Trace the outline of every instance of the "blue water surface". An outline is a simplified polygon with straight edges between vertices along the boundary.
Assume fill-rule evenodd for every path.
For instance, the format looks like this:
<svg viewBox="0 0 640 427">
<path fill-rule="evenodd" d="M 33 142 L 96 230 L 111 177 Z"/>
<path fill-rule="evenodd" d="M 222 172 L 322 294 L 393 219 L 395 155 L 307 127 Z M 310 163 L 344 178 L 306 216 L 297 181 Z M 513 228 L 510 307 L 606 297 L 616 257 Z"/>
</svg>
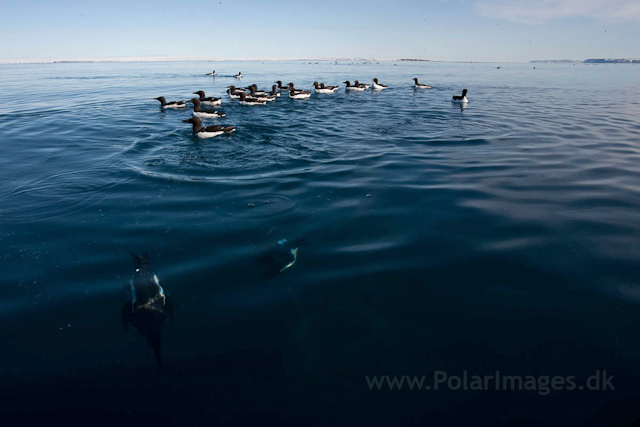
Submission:
<svg viewBox="0 0 640 427">
<path fill-rule="evenodd" d="M 506 64 L 427 63 L 257 62 L 181 62 L 0 65 L 0 379 L 0 413 L 48 417 L 69 414 L 140 414 L 177 425 L 206 425 L 210 422 L 274 421 L 304 425 L 493 424 L 594 422 L 604 425 L 632 423 L 640 394 L 640 285 L 640 68 L 632 65 Z M 578 383 L 603 369 L 614 376 L 615 390 L 553 391 L 547 394 L 529 390 L 370 390 L 365 377 L 379 375 L 488 375 L 575 376 Z M 176 321 L 164 330 L 164 369 L 160 374 L 143 337 L 121 328 L 122 286 L 133 273 L 132 252 L 149 252 L 150 266 L 176 303 Z M 197 89 L 221 98 L 226 117 L 204 123 L 238 126 L 234 134 L 203 140 L 191 134 L 191 108 L 164 111 L 154 97 L 165 96 L 169 101 L 191 98 Z M 342 86 L 334 95 L 313 94 L 307 101 L 282 98 L 265 106 L 242 106 L 224 93 L 229 84 L 269 88 L 277 79 L 309 90 L 314 81 Z M 283 238 L 299 249 L 296 263 L 281 273 L 264 276 L 264 256 Z M 343 80 L 370 82 L 375 76 L 390 88 L 380 92 L 345 92 Z M 470 101 L 464 108 L 449 101 L 466 87 Z M 429 90 L 414 90 L 411 78 L 434 86 Z M 245 76 L 241 82 L 231 77 L 239 71 Z M 204 76 L 214 68 L 219 76 Z"/>
</svg>

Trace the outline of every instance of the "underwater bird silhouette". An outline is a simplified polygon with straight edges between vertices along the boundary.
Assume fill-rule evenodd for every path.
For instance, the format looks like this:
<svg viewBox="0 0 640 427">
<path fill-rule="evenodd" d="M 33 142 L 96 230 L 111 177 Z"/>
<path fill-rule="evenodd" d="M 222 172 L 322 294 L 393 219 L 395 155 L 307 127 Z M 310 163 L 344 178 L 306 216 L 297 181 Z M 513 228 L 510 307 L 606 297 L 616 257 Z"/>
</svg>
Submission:
<svg viewBox="0 0 640 427">
<path fill-rule="evenodd" d="M 160 285 L 158 277 L 148 269 L 149 257 L 147 253 L 141 254 L 132 254 L 135 270 L 128 284 L 128 290 L 130 297 L 124 304 L 122 308 L 122 319 L 124 330 L 131 323 L 147 340 L 149 346 L 153 349 L 159 369 L 162 369 L 161 348 L 162 343 L 161 332 L 168 320 L 173 321 L 173 303 L 171 298 L 165 294 L 164 290 Z"/>
</svg>

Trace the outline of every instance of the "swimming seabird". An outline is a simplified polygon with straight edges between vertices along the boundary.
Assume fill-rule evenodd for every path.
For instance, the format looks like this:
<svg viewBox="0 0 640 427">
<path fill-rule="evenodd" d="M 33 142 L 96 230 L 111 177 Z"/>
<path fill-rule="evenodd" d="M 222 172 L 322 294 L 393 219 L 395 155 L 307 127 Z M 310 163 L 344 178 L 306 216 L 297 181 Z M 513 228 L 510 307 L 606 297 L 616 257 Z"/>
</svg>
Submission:
<svg viewBox="0 0 640 427">
<path fill-rule="evenodd" d="M 252 88 L 254 93 L 258 95 L 265 95 L 269 94 L 265 91 L 262 91 L 258 90 L 258 88 L 257 84 L 252 84 L 245 89 L 251 91 Z"/>
<path fill-rule="evenodd" d="M 310 94 L 312 94 L 308 91 L 300 90 L 295 90 L 292 83 L 290 87 L 289 97 L 292 99 L 305 99 L 310 98 Z"/>
<path fill-rule="evenodd" d="M 333 94 L 338 88 L 337 86 L 327 87 L 322 87 L 317 83 L 319 82 L 314 82 L 313 85 L 315 89 L 316 93 Z"/>
<path fill-rule="evenodd" d="M 256 92 L 255 86 L 249 86 L 250 93 L 250 97 L 260 99 L 258 100 L 271 101 L 275 101 L 276 97 L 275 95 L 267 94 L 266 92 L 262 92 L 260 93 Z"/>
<path fill-rule="evenodd" d="M 351 87 L 350 81 L 346 81 L 342 83 L 345 83 L 346 85 L 346 90 L 351 91 L 364 91 L 365 89 L 364 87 L 352 86 Z"/>
<path fill-rule="evenodd" d="M 200 118 L 196 117 L 193 117 L 187 120 L 183 120 L 183 122 L 188 123 L 192 123 L 193 127 L 192 128 L 194 134 L 201 138 L 208 138 L 213 137 L 227 133 L 227 134 L 235 131 L 237 126 L 229 126 L 225 127 L 221 126 L 211 126 L 203 127 Z"/>
<path fill-rule="evenodd" d="M 234 76 L 235 78 L 240 79 L 242 78 L 241 72 L 238 73 L 238 74 Z"/>
<path fill-rule="evenodd" d="M 274 84 L 272 87 L 272 90 L 267 94 L 272 95 L 273 95 L 277 97 L 280 97 L 281 95 L 277 88 L 277 85 Z"/>
<path fill-rule="evenodd" d="M 433 87 L 425 84 L 419 84 L 417 78 L 413 78 L 413 79 L 415 83 L 415 88 L 425 89 L 429 89 Z"/>
<path fill-rule="evenodd" d="M 161 102 L 161 108 L 184 108 L 186 105 L 184 101 L 177 101 L 167 102 L 165 98 L 166 97 L 160 96 L 162 97 L 153 98 Z"/>
<path fill-rule="evenodd" d="M 199 95 L 199 99 L 202 105 L 210 105 L 214 106 L 217 105 L 221 105 L 221 98 L 209 97 L 205 97 L 205 92 L 201 90 L 200 91 L 194 92 L 192 93 Z"/>
<path fill-rule="evenodd" d="M 237 92 L 238 96 L 239 95 L 240 99 L 239 103 L 242 105 L 265 105 L 267 101 L 261 99 L 255 98 L 250 98 L 246 96 L 246 93 L 242 92 Z"/>
<path fill-rule="evenodd" d="M 282 81 L 276 81 L 275 83 L 279 84 L 278 85 L 278 89 L 282 91 L 289 91 L 289 86 L 284 86 L 282 83 Z"/>
<path fill-rule="evenodd" d="M 379 83 L 377 78 L 374 78 L 373 81 L 373 89 L 376 90 L 380 90 L 385 89 L 389 86 L 385 85 L 383 85 Z"/>
<path fill-rule="evenodd" d="M 212 110 L 206 111 L 201 109 L 200 101 L 196 98 L 192 98 L 189 102 L 194 103 L 193 116 L 197 117 L 206 118 L 218 118 L 223 117 L 226 115 L 225 113 Z"/>
<path fill-rule="evenodd" d="M 241 94 L 244 89 L 240 88 L 236 88 L 236 87 L 232 85 L 233 86 L 229 86 L 227 92 L 229 93 L 229 97 L 232 99 L 236 99 L 240 98 L 240 92 Z"/>
<path fill-rule="evenodd" d="M 354 86 L 359 87 L 361 87 L 365 89 L 369 89 L 370 85 L 368 84 L 363 84 L 358 82 L 358 80 L 355 80 L 354 82 Z"/>
<path fill-rule="evenodd" d="M 339 89 L 339 86 L 325 86 L 325 84 L 324 83 L 320 83 L 320 87 L 323 89 Z"/>
<path fill-rule="evenodd" d="M 467 90 L 468 89 L 464 89 L 462 92 L 462 96 L 453 96 L 452 98 L 452 102 L 459 103 L 467 103 L 468 101 L 467 96 L 466 98 Z"/>
<path fill-rule="evenodd" d="M 216 74 L 215 70 L 214 70 L 210 73 L 205 74 L 208 75 L 215 76 Z"/>
</svg>

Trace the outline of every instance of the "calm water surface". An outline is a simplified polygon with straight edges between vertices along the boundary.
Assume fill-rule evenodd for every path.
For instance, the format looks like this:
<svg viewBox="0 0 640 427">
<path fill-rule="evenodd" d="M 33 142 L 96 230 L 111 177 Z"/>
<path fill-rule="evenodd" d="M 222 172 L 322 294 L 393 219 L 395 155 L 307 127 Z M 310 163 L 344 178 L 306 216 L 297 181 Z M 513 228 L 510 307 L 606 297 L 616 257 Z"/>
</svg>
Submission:
<svg viewBox="0 0 640 427">
<path fill-rule="evenodd" d="M 640 287 L 637 283 L 640 263 L 640 67 L 630 66 L 500 64 L 449 64 L 445 63 L 313 64 L 301 62 L 218 62 L 1 65 L 0 70 L 0 373 L 0 413 L 48 417 L 70 413 L 141 414 L 178 425 L 257 420 L 328 425 L 431 423 L 436 425 L 555 422 L 632 423 L 640 394 Z M 134 272 L 129 253 L 146 251 L 166 291 L 177 300 L 176 322 L 165 329 L 164 370 L 158 374 L 151 351 L 139 335 L 121 329 L 122 286 Z M 467 375 L 575 376 L 579 385 L 598 370 L 614 374 L 615 391 L 554 391 L 370 390 L 364 376 L 389 375 Z M 245 76 L 241 84 L 268 88 L 278 79 L 308 90 L 314 81 L 331 84 L 377 77 L 390 88 L 382 92 L 315 94 L 308 100 L 281 98 L 267 106 L 241 106 L 224 95 L 238 70 Z M 189 111 L 162 110 L 153 98 L 188 99 L 196 89 L 222 98 L 226 117 L 205 124 L 237 125 L 237 133 L 203 141 L 191 135 Z M 296 265 L 275 277 L 264 277 L 261 256 L 284 237 L 299 248 Z M 466 87 L 470 102 L 464 110 L 449 100 Z M 434 89 L 414 91 L 410 79 L 417 76 Z M 216 68 L 217 78 L 203 75 Z"/>
</svg>

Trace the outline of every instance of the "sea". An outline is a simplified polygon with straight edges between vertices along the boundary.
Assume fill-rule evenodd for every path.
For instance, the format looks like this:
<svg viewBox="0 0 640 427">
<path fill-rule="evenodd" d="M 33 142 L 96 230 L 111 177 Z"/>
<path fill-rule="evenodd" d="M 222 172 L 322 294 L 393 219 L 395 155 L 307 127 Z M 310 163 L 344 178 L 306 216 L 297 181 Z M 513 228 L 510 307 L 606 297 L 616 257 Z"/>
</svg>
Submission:
<svg viewBox="0 0 640 427">
<path fill-rule="evenodd" d="M 633 65 L 408 62 L 296 61 L 139 62 L 0 64 L 0 414 L 7 425 L 58 421 L 81 425 L 387 425 L 630 425 L 637 421 L 640 383 L 640 68 Z M 133 328 L 122 329 L 122 309 L 135 268 L 131 254 L 144 254 L 174 306 L 174 317 L 163 329 L 161 371 L 145 339 Z M 237 126 L 235 133 L 204 139 L 194 136 L 189 122 L 193 108 L 162 109 L 155 97 L 188 101 L 198 89 L 221 99 L 224 118 L 203 121 L 205 125 Z M 254 85 L 267 90 L 278 80 L 309 91 L 314 81 L 341 86 L 335 94 L 315 94 L 305 101 L 282 96 L 267 105 L 248 106 L 229 99 L 226 87 Z M 349 92 L 343 81 L 370 83 L 374 77 L 389 88 L 381 91 Z M 450 102 L 467 88 L 466 105 Z M 433 89 L 414 89 L 413 77 Z"/>
</svg>

